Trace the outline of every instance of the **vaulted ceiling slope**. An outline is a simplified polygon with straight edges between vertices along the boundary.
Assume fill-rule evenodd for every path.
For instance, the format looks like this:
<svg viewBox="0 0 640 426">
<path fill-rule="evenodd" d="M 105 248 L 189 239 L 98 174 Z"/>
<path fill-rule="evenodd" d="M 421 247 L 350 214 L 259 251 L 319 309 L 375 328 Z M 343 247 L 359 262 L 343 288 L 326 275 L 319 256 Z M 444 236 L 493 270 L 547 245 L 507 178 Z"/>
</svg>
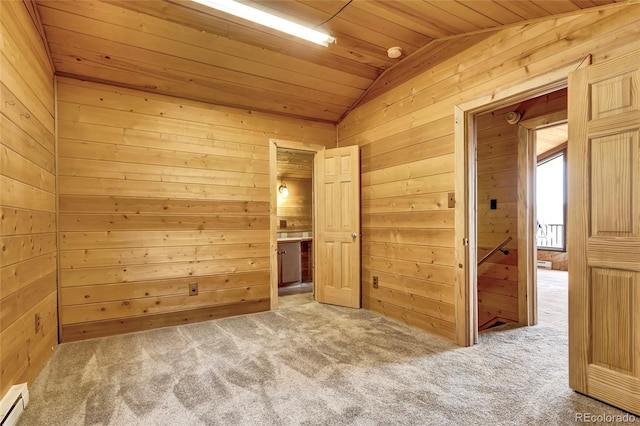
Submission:
<svg viewBox="0 0 640 426">
<path fill-rule="evenodd" d="M 541 1 L 519 0 L 351 0 L 276 0 L 244 1 L 260 8 L 289 16 L 334 35 L 338 41 L 326 48 L 279 33 L 188 1 L 141 1 L 137 0 L 77 1 L 41 1 L 37 3 L 57 74 L 218 104 L 332 122 L 336 122 L 360 100 L 386 88 L 380 87 L 367 92 L 382 72 L 402 61 L 412 61 L 413 68 L 443 60 L 469 47 L 486 36 L 487 30 L 524 21 L 611 3 L 616 0 L 553 0 Z M 397 45 L 404 50 L 400 59 L 387 58 L 387 48 Z"/>
</svg>

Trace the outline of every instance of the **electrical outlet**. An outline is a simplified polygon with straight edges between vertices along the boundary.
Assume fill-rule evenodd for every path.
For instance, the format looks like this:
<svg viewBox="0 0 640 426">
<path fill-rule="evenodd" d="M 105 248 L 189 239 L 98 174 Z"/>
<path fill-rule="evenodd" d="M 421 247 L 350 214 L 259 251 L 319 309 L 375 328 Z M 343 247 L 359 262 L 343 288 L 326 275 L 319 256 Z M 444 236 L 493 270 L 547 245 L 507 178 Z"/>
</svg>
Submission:
<svg viewBox="0 0 640 426">
<path fill-rule="evenodd" d="M 372 279 L 373 288 L 378 288 L 378 276 L 373 276 L 373 281 Z"/>
<path fill-rule="evenodd" d="M 189 284 L 189 295 L 192 296 L 198 295 L 198 283 L 193 283 Z"/>
<path fill-rule="evenodd" d="M 40 331 L 41 325 L 41 317 L 39 313 L 36 313 L 35 316 L 35 333 L 37 333 Z"/>
</svg>

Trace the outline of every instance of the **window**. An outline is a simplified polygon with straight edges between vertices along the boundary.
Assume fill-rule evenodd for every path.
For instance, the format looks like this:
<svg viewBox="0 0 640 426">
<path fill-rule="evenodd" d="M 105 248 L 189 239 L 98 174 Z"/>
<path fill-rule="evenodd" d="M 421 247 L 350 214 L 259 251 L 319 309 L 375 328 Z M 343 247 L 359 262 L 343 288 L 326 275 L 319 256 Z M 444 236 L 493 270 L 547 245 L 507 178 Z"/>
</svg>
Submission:
<svg viewBox="0 0 640 426">
<path fill-rule="evenodd" d="M 566 214 L 566 151 L 562 151 L 539 162 L 537 166 L 536 175 L 537 243 L 538 248 L 545 250 L 566 251 L 566 228 L 565 224 Z"/>
</svg>

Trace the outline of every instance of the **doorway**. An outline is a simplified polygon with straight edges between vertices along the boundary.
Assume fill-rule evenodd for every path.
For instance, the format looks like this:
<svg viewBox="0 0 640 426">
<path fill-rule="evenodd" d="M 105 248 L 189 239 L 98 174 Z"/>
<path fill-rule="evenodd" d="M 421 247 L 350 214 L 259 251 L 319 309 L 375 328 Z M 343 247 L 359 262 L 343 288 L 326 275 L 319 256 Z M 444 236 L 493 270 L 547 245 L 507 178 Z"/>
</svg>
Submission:
<svg viewBox="0 0 640 426">
<path fill-rule="evenodd" d="M 271 194 L 270 200 L 270 305 L 272 310 L 278 308 L 278 228 L 277 195 L 282 185 L 278 183 L 277 155 L 279 149 L 311 153 L 314 157 L 312 195 L 313 202 L 312 223 L 312 280 L 314 287 L 314 300 L 319 302 L 360 309 L 361 292 L 360 271 L 360 191 L 359 146 L 328 148 L 322 145 L 271 139 L 269 147 L 270 179 Z"/>
<path fill-rule="evenodd" d="M 277 148 L 277 226 L 278 286 L 278 303 L 281 308 L 300 305 L 312 302 L 314 292 L 313 277 L 313 174 L 314 152 L 297 150 L 288 148 Z"/>
<path fill-rule="evenodd" d="M 474 167 L 476 115 L 540 93 L 547 93 L 567 85 L 567 76 L 571 89 L 569 122 L 571 146 L 568 174 L 568 192 L 571 202 L 569 244 L 571 252 L 569 286 L 569 382 L 571 389 L 633 412 L 638 412 L 638 371 L 637 342 L 638 316 L 634 314 L 639 303 L 637 249 L 639 192 L 636 184 L 639 168 L 638 103 L 633 91 L 640 76 L 640 51 L 634 51 L 615 59 L 592 65 L 588 56 L 577 68 L 551 72 L 533 81 L 528 81 L 492 94 L 490 99 L 477 99 L 455 107 L 456 129 L 456 163 L 460 178 L 455 181 L 460 202 L 456 209 L 456 249 L 458 265 L 456 339 L 459 344 L 467 346 L 477 342 L 476 318 L 477 304 L 475 281 L 477 254 L 475 250 L 476 214 L 475 210 L 476 189 Z M 530 325 L 530 303 L 536 298 L 531 296 L 530 277 L 518 284 L 525 297 L 519 297 L 520 320 Z M 529 235 L 536 229 L 529 222 L 534 220 L 531 203 L 522 211 Z M 524 200 L 532 200 L 532 194 L 525 192 L 534 185 L 525 184 L 522 188 Z M 554 82 L 539 87 L 541 79 Z"/>
<path fill-rule="evenodd" d="M 490 113 L 540 97 L 566 88 L 569 72 L 588 66 L 590 56 L 563 69 L 552 71 L 536 80 L 525 81 L 503 90 L 493 92 L 490 97 L 483 97 L 454 106 L 455 126 L 455 151 L 457 175 L 456 183 L 455 242 L 457 264 L 456 333 L 456 342 L 462 346 L 470 346 L 478 342 L 478 290 L 477 286 L 479 253 L 477 241 L 478 223 L 478 191 L 476 155 L 478 143 L 477 138 L 477 119 L 480 115 Z M 535 213 L 532 202 L 516 202 L 517 226 L 517 247 L 518 266 L 517 271 L 517 305 L 518 323 L 524 325 L 535 325 Z M 519 143 L 517 153 L 511 158 L 518 166 L 518 197 L 523 200 L 533 200 L 535 196 L 532 191 L 535 185 L 531 182 L 535 160 L 532 143 Z M 526 140 L 533 140 L 529 135 L 531 130 L 519 125 L 518 132 Z M 520 116 L 516 122 L 526 121 L 530 116 Z M 544 124 L 544 119 L 540 119 L 540 124 Z M 491 203 L 491 198 L 484 203 Z"/>
<path fill-rule="evenodd" d="M 272 139 L 270 143 L 270 166 L 271 208 L 270 233 L 271 309 L 308 303 L 314 300 L 314 252 L 313 248 L 314 232 L 314 215 L 315 195 L 313 177 L 313 167 L 315 156 L 324 146 Z"/>
<path fill-rule="evenodd" d="M 475 137 L 476 145 L 475 157 L 476 183 L 476 228 L 475 249 L 479 258 L 476 271 L 477 305 L 477 323 L 478 331 L 509 323 L 518 323 L 522 325 L 533 325 L 537 323 L 536 250 L 535 226 L 538 221 L 535 192 L 537 153 L 537 135 L 541 137 L 540 148 L 553 144 L 551 135 L 547 136 L 548 141 L 541 139 L 551 132 L 551 128 L 566 125 L 567 89 L 561 89 L 476 115 Z M 564 218 L 556 221 L 564 223 Z M 566 143 L 566 137 L 560 143 Z"/>
<path fill-rule="evenodd" d="M 568 123 L 564 122 L 556 125 L 535 130 L 535 147 L 537 159 L 536 174 L 536 227 L 537 267 L 552 270 L 568 271 L 567 234 L 567 161 L 568 139 Z"/>
</svg>

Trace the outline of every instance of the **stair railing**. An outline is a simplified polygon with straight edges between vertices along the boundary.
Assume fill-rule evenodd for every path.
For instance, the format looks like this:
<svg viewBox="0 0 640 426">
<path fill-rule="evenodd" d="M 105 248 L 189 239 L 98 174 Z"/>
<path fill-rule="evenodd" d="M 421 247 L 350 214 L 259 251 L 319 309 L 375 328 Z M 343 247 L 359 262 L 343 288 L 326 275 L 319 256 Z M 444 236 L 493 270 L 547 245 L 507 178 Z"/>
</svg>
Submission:
<svg viewBox="0 0 640 426">
<path fill-rule="evenodd" d="M 503 247 L 507 245 L 511 240 L 512 242 L 512 237 L 510 236 L 489 252 L 478 262 L 478 267 L 494 254 L 499 251 L 506 255 L 510 252 L 507 250 L 502 250 Z"/>
</svg>

